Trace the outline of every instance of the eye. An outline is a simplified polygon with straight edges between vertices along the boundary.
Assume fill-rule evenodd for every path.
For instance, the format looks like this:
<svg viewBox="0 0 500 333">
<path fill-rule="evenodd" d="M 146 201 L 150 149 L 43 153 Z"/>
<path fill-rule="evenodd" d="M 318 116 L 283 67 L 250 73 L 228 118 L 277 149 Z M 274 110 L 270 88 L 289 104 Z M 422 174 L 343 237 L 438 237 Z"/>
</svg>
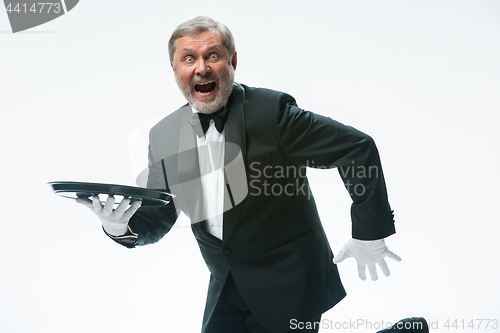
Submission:
<svg viewBox="0 0 500 333">
<path fill-rule="evenodd" d="M 218 58 L 218 55 L 214 53 L 213 53 L 209 55 L 209 59 L 214 60 Z"/>
<path fill-rule="evenodd" d="M 191 62 L 195 59 L 194 58 L 190 56 L 186 56 L 188 57 L 185 57 L 185 62 Z"/>
</svg>

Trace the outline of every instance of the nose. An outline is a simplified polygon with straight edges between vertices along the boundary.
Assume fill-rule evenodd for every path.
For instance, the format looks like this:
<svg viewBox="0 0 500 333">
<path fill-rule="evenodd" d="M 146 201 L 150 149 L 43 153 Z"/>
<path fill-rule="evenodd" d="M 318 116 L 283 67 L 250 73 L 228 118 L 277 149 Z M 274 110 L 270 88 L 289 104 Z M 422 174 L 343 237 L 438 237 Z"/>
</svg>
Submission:
<svg viewBox="0 0 500 333">
<path fill-rule="evenodd" d="M 210 67 L 208 67 L 205 61 L 205 59 L 201 58 L 197 62 L 195 70 L 195 74 L 201 75 L 203 76 L 210 72 Z"/>
</svg>

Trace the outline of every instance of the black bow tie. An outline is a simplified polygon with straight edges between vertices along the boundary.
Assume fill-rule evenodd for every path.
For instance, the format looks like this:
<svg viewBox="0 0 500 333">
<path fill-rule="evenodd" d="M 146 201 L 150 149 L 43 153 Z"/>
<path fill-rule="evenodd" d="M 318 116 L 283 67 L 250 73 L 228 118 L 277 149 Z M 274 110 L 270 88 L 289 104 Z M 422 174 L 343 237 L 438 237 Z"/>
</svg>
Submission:
<svg viewBox="0 0 500 333">
<path fill-rule="evenodd" d="M 228 110 L 225 106 L 216 112 L 208 114 L 202 113 L 193 113 L 188 119 L 189 122 L 193 129 L 200 138 L 205 134 L 208 129 L 210 125 L 210 120 L 214 119 L 215 126 L 218 132 L 222 133 L 228 114 Z"/>
</svg>

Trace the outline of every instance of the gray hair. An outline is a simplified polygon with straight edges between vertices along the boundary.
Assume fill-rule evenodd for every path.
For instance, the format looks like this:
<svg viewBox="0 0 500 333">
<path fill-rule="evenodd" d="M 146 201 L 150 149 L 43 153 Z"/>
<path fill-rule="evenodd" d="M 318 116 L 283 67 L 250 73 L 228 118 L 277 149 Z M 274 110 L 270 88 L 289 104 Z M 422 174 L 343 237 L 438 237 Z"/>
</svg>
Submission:
<svg viewBox="0 0 500 333">
<path fill-rule="evenodd" d="M 224 45 L 228 51 L 230 56 L 229 61 L 231 61 L 235 51 L 235 42 L 232 34 L 227 26 L 206 16 L 199 16 L 181 24 L 175 29 L 170 38 L 168 45 L 168 49 L 170 61 L 173 62 L 173 56 L 176 49 L 176 40 L 182 37 L 192 35 L 197 35 L 203 32 L 208 31 L 219 32 L 221 36 Z"/>
</svg>

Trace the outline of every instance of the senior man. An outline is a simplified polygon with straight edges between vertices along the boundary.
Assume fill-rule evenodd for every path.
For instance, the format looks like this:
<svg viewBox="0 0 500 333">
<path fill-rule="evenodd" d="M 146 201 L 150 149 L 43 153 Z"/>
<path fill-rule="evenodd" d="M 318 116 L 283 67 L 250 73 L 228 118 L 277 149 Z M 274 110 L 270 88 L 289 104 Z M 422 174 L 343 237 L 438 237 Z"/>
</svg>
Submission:
<svg viewBox="0 0 500 333">
<path fill-rule="evenodd" d="M 199 244 L 201 252 L 211 274 L 202 328 L 203 332 L 280 332 L 297 331 L 292 323 L 318 323 L 322 314 L 341 300 L 346 294 L 340 280 L 336 264 L 351 255 L 357 260 L 360 279 L 365 279 L 367 265 L 372 279 L 377 280 L 376 263 L 387 277 L 389 270 L 384 258 L 401 259 L 386 248 L 384 239 L 395 232 L 393 216 L 389 203 L 378 151 L 371 137 L 355 129 L 325 117 L 300 109 L 291 95 L 273 90 L 249 87 L 234 82 L 237 57 L 233 36 L 226 26 L 207 17 L 197 17 L 178 26 L 169 40 L 170 62 L 178 85 L 188 103 L 159 122 L 150 132 L 148 187 L 173 192 L 176 196 L 174 202 L 162 207 L 147 207 L 125 199 L 113 210 L 114 197 L 109 197 L 103 208 L 98 198 L 77 200 L 93 210 L 100 219 L 107 234 L 117 242 L 128 247 L 155 243 L 169 231 L 182 210 L 191 219 L 193 232 Z M 337 167 L 351 198 L 352 236 L 335 259 L 321 224 L 305 172 L 306 165 L 326 169 Z M 303 325 L 305 331 L 317 333 L 319 326 Z"/>
</svg>

